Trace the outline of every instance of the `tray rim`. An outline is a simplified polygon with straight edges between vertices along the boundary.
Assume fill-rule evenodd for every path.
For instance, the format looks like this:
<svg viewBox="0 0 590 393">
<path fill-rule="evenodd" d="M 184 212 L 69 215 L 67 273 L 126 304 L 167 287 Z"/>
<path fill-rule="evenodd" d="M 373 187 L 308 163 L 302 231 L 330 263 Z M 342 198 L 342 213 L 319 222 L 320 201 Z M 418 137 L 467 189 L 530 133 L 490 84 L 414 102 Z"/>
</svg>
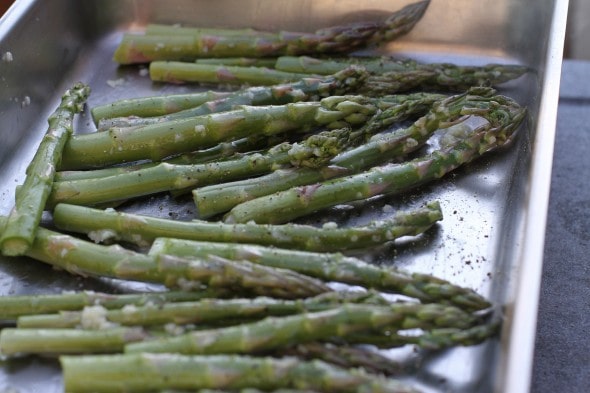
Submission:
<svg viewBox="0 0 590 393">
<path fill-rule="evenodd" d="M 545 236 L 549 201 L 558 105 L 561 74 L 569 0 L 555 0 L 550 36 L 545 57 L 545 69 L 541 85 L 542 89 L 534 137 L 530 168 L 530 175 L 527 193 L 523 235 L 523 243 L 519 257 L 520 262 L 513 303 L 507 305 L 507 310 L 509 325 L 504 327 L 502 334 L 507 344 L 501 365 L 498 387 L 498 392 L 530 392 L 531 383 L 542 272 Z"/>
</svg>

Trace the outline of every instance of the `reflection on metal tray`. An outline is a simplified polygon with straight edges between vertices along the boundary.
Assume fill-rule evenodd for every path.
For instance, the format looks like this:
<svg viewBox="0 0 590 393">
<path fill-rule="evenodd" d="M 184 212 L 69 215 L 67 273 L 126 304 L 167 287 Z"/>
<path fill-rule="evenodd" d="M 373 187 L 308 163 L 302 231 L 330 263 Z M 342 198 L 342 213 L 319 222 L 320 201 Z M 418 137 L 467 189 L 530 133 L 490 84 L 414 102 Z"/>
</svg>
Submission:
<svg viewBox="0 0 590 393">
<path fill-rule="evenodd" d="M 457 348 L 421 359 L 422 368 L 411 380 L 426 391 L 481 392 L 528 392 L 551 165 L 561 54 L 567 7 L 567 0 L 545 0 L 530 2 L 519 0 L 457 0 L 449 2 L 433 0 L 424 18 L 409 35 L 383 48 L 382 52 L 424 61 L 447 61 L 462 64 L 484 64 L 490 62 L 522 63 L 537 71 L 504 86 L 501 91 L 529 108 L 530 120 L 511 149 L 499 152 L 422 191 L 411 198 L 382 198 L 362 207 L 361 214 L 335 211 L 336 217 L 349 224 L 365 221 L 386 214 L 385 204 L 395 207 L 415 205 L 431 199 L 439 199 L 445 214 L 444 222 L 413 244 L 402 243 L 375 256 L 381 262 L 440 276 L 458 284 L 470 287 L 506 307 L 507 317 L 501 338 L 470 348 Z M 290 30 L 311 30 L 361 16 L 369 20 L 399 8 L 410 1 L 365 0 L 360 2 L 311 0 L 220 0 L 213 2 L 202 0 L 90 0 L 82 2 L 67 0 L 40 1 L 21 0 L 0 21 L 0 53 L 11 52 L 13 61 L 0 64 L 0 214 L 7 214 L 13 203 L 15 186 L 22 181 L 26 167 L 46 127 L 46 118 L 55 107 L 62 91 L 78 79 L 92 85 L 89 107 L 122 98 L 188 91 L 194 87 L 153 84 L 135 67 L 119 67 L 110 59 L 123 31 L 140 30 L 148 22 Z M 38 293 L 85 289 L 112 291 L 121 289 L 121 282 L 75 278 L 24 258 L 0 260 L 0 295 Z M 0 389 L 15 387 L 21 392 L 58 392 L 62 390 L 58 364 L 48 359 L 21 359 L 0 365 Z M 142 214 L 183 213 L 183 205 L 175 205 L 162 213 L 158 199 L 141 206 Z M 93 131 L 89 113 L 80 116 L 76 126 L 79 133 Z M 392 356 L 409 356 L 401 351 L 392 351 Z M 411 360 L 421 354 L 409 354 Z"/>
</svg>

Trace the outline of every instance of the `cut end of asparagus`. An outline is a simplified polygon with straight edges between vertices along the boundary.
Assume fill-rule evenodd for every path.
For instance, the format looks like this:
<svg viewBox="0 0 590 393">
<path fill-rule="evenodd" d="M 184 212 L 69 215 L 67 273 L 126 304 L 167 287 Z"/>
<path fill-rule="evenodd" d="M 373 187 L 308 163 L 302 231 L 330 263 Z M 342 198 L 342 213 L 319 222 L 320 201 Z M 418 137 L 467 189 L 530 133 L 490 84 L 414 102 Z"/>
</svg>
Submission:
<svg viewBox="0 0 590 393">
<path fill-rule="evenodd" d="M 29 249 L 30 245 L 25 239 L 19 238 L 8 238 L 3 241 L 0 245 L 3 255 L 8 256 L 21 256 L 25 254 Z"/>
</svg>

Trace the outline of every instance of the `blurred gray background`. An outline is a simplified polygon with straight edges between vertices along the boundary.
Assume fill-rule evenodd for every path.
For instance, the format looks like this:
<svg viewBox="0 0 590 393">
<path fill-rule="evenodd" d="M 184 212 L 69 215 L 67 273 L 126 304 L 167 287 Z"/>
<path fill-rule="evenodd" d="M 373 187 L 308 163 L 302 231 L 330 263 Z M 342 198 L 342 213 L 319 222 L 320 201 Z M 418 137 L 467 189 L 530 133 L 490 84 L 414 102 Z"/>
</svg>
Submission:
<svg viewBox="0 0 590 393">
<path fill-rule="evenodd" d="M 568 58 L 590 60 L 590 0 L 570 0 L 569 5 L 567 34 L 566 39 L 564 56 Z"/>
</svg>

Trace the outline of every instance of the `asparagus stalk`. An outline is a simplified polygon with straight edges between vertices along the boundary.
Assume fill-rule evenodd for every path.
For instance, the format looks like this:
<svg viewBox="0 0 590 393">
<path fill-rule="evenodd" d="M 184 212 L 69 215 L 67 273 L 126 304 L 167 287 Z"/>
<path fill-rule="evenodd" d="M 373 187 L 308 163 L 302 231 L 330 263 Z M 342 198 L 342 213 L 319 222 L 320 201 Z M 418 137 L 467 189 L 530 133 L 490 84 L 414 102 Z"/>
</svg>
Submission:
<svg viewBox="0 0 590 393">
<path fill-rule="evenodd" d="M 54 174 L 60 162 L 63 148 L 72 132 L 74 115 L 81 111 L 90 91 L 88 87 L 81 83 L 77 83 L 65 92 L 58 107 L 50 116 L 48 120 L 49 126 L 33 158 L 26 171 L 26 176 L 22 189 L 18 194 L 13 208 L 10 214 L 0 237 L 0 248 L 3 254 L 11 256 L 22 255 L 31 247 L 47 199 L 51 190 Z"/>
<path fill-rule="evenodd" d="M 231 160 L 191 165 L 175 165 L 165 162 L 155 166 L 143 164 L 144 168 L 128 171 L 123 168 L 103 169 L 97 171 L 109 174 L 116 171 L 112 176 L 96 177 L 87 173 L 82 180 L 56 181 L 46 206 L 50 208 L 61 202 L 84 205 L 94 205 L 133 198 L 165 191 L 182 190 L 212 184 L 262 175 L 284 166 L 307 167 L 316 168 L 324 166 L 333 157 L 364 140 L 366 136 L 375 133 L 386 126 L 416 113 L 421 114 L 441 96 L 436 94 L 420 94 L 384 97 L 378 102 L 374 101 L 376 106 L 389 107 L 378 113 L 364 126 L 358 131 L 350 132 L 349 128 L 322 132 L 311 136 L 300 143 L 283 143 L 266 152 L 247 155 Z"/>
<path fill-rule="evenodd" d="M 59 203 L 54 209 L 53 216 L 55 225 L 63 231 L 85 233 L 97 241 L 114 240 L 128 241 L 143 246 L 149 246 L 157 237 L 172 237 L 183 239 L 219 242 L 230 242 L 256 244 L 311 251 L 338 251 L 348 249 L 358 249 L 374 247 L 407 235 L 417 235 L 433 225 L 443 217 L 438 203 L 432 203 L 418 209 L 397 212 L 391 219 L 373 222 L 367 225 L 355 227 L 323 228 L 307 225 L 289 224 L 285 225 L 229 224 L 201 221 L 177 221 L 127 213 Z"/>
<path fill-rule="evenodd" d="M 487 123 L 480 125 L 476 124 L 471 132 L 466 133 L 464 128 L 456 129 L 461 131 L 460 135 L 447 134 L 448 140 L 441 148 L 428 155 L 407 162 L 376 167 L 368 171 L 312 185 L 297 187 L 246 202 L 233 208 L 225 217 L 225 221 L 229 223 L 248 222 L 252 220 L 261 223 L 279 223 L 288 221 L 325 208 L 378 195 L 400 193 L 440 178 L 458 167 L 479 157 L 483 154 L 504 145 L 510 141 L 524 118 L 525 110 L 508 98 L 496 97 L 497 101 L 487 102 L 494 110 L 490 111 L 485 108 L 463 108 L 463 115 L 471 114 L 484 119 Z"/>
<path fill-rule="evenodd" d="M 388 57 L 353 57 L 324 59 L 305 56 L 281 56 L 276 61 L 275 68 L 281 71 L 293 73 L 307 73 L 319 75 L 326 75 L 335 73 L 342 69 L 353 65 L 362 66 L 373 75 L 367 79 L 367 84 L 364 88 L 369 91 L 378 86 L 379 82 L 384 81 L 390 83 L 394 80 L 404 80 L 404 84 L 400 86 L 400 91 L 420 87 L 426 88 L 449 89 L 457 91 L 469 89 L 474 86 L 494 86 L 518 78 L 530 70 L 526 66 L 511 64 L 489 64 L 481 66 L 463 66 L 447 63 L 421 63 L 411 60 L 398 60 Z"/>
<path fill-rule="evenodd" d="M 150 335 L 140 328 L 106 328 L 98 330 L 66 329 L 31 329 L 5 328 L 0 331 L 0 354 L 7 356 L 19 354 L 73 354 L 110 353 L 121 352 L 126 344 L 147 339 Z"/>
<path fill-rule="evenodd" d="M 212 101 L 224 98 L 231 94 L 230 92 L 222 92 L 209 91 L 205 92 L 154 96 L 118 100 L 107 104 L 95 106 L 91 109 L 91 115 L 96 125 L 103 119 L 109 119 L 117 117 L 128 116 L 148 117 L 165 115 L 194 107 Z"/>
<path fill-rule="evenodd" d="M 287 132 L 305 132 L 317 127 L 340 128 L 345 126 L 362 124 L 379 109 L 375 103 L 364 97 L 354 96 L 334 96 L 323 99 L 319 102 L 300 102 L 277 106 L 243 106 L 235 110 L 147 125 L 142 127 L 111 129 L 107 132 L 100 132 L 73 136 L 65 146 L 61 170 L 91 168 L 146 159 L 157 161 L 173 155 L 211 147 L 221 142 L 238 139 L 248 136 L 270 136 Z"/>
<path fill-rule="evenodd" d="M 222 84 L 227 85 L 274 85 L 282 83 L 297 81 L 309 75 L 302 73 L 293 73 L 271 69 L 264 67 L 255 67 L 216 65 L 177 61 L 152 61 L 149 66 L 149 75 L 151 80 L 155 82 L 164 82 L 177 84 L 188 83 Z"/>
<path fill-rule="evenodd" d="M 164 161 L 169 164 L 182 165 L 191 165 L 202 164 L 217 160 L 224 159 L 244 153 L 266 148 L 273 145 L 274 138 L 244 138 L 239 140 L 235 141 L 221 143 L 211 148 L 183 154 L 171 158 Z M 92 170 L 68 171 L 59 171 L 55 174 L 54 181 L 55 182 L 102 178 L 109 176 L 114 176 L 154 167 L 160 164 L 160 162 L 145 162 L 132 165 L 118 166 Z"/>
<path fill-rule="evenodd" d="M 192 191 L 199 218 L 206 218 L 229 210 L 241 203 L 295 187 L 317 183 L 330 179 L 353 174 L 396 158 L 400 158 L 422 147 L 436 130 L 449 124 L 453 121 L 461 121 L 462 111 L 466 108 L 476 106 L 482 112 L 487 112 L 487 116 L 496 116 L 502 113 L 503 107 L 497 108 L 495 102 L 504 102 L 506 98 L 494 95 L 493 90 L 480 89 L 466 94 L 452 96 L 435 103 L 429 112 L 409 127 L 376 136 L 368 142 L 335 157 L 328 166 L 319 171 L 300 169 L 283 169 L 258 178 L 202 187 Z"/>
<path fill-rule="evenodd" d="M 0 320 L 14 320 L 18 317 L 60 312 L 80 310 L 87 306 L 99 306 L 109 309 L 117 309 L 126 306 L 161 305 L 173 302 L 183 302 L 200 300 L 204 298 L 227 297 L 227 293 L 222 290 L 204 290 L 197 292 L 185 292 L 173 291 L 131 294 L 110 294 L 87 291 L 57 294 L 4 296 L 0 297 Z"/>
<path fill-rule="evenodd" d="M 347 370 L 319 361 L 306 362 L 293 357 L 276 359 L 267 357 L 259 358 L 240 356 L 189 356 L 174 354 L 143 354 L 77 356 L 61 356 L 60 360 L 63 371 L 65 390 L 71 393 L 147 392 L 159 389 L 179 389 L 192 390 L 206 388 L 225 389 L 259 388 L 265 391 L 284 388 L 309 389 L 321 392 L 410 393 L 417 391 L 404 385 L 398 381 L 367 373 L 361 370 Z"/>
<path fill-rule="evenodd" d="M 153 353 L 211 354 L 222 354 L 226 353 L 245 354 L 275 350 L 288 347 L 296 343 L 306 343 L 341 337 L 351 334 L 388 327 L 393 330 L 447 328 L 467 328 L 473 326 L 475 317 L 457 308 L 435 304 L 395 303 L 387 306 L 377 306 L 346 304 L 330 310 L 279 317 L 269 317 L 256 322 L 216 329 L 196 331 L 172 337 L 157 338 L 153 340 L 127 344 L 125 348 L 126 353 L 148 352 Z"/>
<path fill-rule="evenodd" d="M 295 82 L 269 86 L 255 86 L 244 88 L 232 93 L 227 97 L 212 101 L 168 115 L 150 118 L 122 117 L 100 122 L 99 129 L 107 129 L 112 126 L 123 127 L 151 124 L 171 120 L 198 116 L 235 109 L 236 105 L 281 105 L 294 102 L 310 100 L 316 100 L 320 97 L 347 94 L 358 90 L 368 75 L 364 69 L 355 66 L 351 66 L 329 76 L 315 77 L 310 76 Z"/>
<path fill-rule="evenodd" d="M 222 28 L 214 28 L 194 27 L 175 25 L 151 23 L 145 27 L 145 34 L 152 35 L 212 35 L 233 36 L 254 35 L 254 36 L 265 33 L 251 28 L 232 29 Z"/>
<path fill-rule="evenodd" d="M 136 281 L 165 284 L 168 288 L 180 288 L 184 290 L 201 290 L 206 287 L 213 288 L 232 289 L 238 292 L 283 298 L 297 298 L 313 296 L 330 290 L 324 284 L 315 279 L 284 269 L 275 269 L 242 261 L 232 261 L 218 257 L 195 259 L 186 259 L 167 255 L 151 256 L 125 249 L 118 245 L 104 246 L 92 243 L 70 236 L 39 227 L 37 231 L 35 240 L 31 248 L 25 255 L 77 275 L 105 277 Z"/>
<path fill-rule="evenodd" d="M 283 351 L 283 355 L 288 356 L 295 356 L 308 361 L 316 359 L 347 369 L 352 369 L 361 368 L 369 373 L 391 377 L 401 374 L 404 370 L 404 366 L 400 363 L 367 348 L 344 345 L 335 345 L 331 343 L 308 343 L 294 346 Z"/>
<path fill-rule="evenodd" d="M 363 333 L 348 336 L 339 343 L 341 345 L 343 341 L 349 344 L 366 344 L 376 346 L 377 348 L 386 349 L 408 345 L 414 345 L 427 350 L 442 350 L 453 347 L 460 346 L 468 346 L 477 345 L 497 335 L 501 326 L 501 321 L 497 319 L 492 321 L 476 325 L 465 329 L 449 328 L 433 329 L 416 335 L 400 334 L 390 331 L 386 328 L 381 332 Z"/>
<path fill-rule="evenodd" d="M 350 128 L 322 132 L 311 136 L 300 143 L 282 143 L 264 152 L 244 155 L 238 158 L 191 165 L 163 162 L 155 166 L 145 165 L 141 168 L 129 171 L 122 171 L 106 177 L 98 177 L 87 174 L 87 178 L 54 182 L 52 192 L 47 201 L 47 208 L 51 209 L 58 203 L 62 202 L 89 206 L 125 200 L 166 191 L 180 191 L 192 189 L 196 186 L 251 177 L 265 174 L 283 166 L 308 167 L 315 168 L 321 166 L 346 148 L 349 142 Z M 99 171 L 103 174 L 108 168 Z"/>
<path fill-rule="evenodd" d="M 194 324 L 205 324 L 213 321 L 260 318 L 271 315 L 278 316 L 294 314 L 309 311 L 321 311 L 336 307 L 345 303 L 382 304 L 387 301 L 382 297 L 372 292 L 362 292 L 334 291 L 303 300 L 283 300 L 261 297 L 253 299 L 205 299 L 197 301 L 172 302 L 160 304 L 149 304 L 141 306 L 130 305 L 122 308 L 109 310 L 105 309 L 103 315 L 105 323 L 120 326 L 140 326 L 163 325 L 171 323 L 179 325 Z M 42 328 L 49 329 L 75 328 L 83 325 L 85 311 L 62 311 L 54 314 L 24 315 L 17 319 L 17 328 L 36 329 Z"/>
<path fill-rule="evenodd" d="M 270 57 L 285 54 L 299 54 L 342 53 L 349 52 L 365 46 L 393 40 L 409 32 L 423 15 L 428 5 L 428 1 L 422 1 L 407 6 L 395 12 L 383 22 L 362 22 L 319 29 L 313 33 L 282 32 L 274 33 L 264 32 L 248 34 L 221 31 L 204 33 L 197 31 L 187 34 L 147 34 L 143 35 L 125 34 L 114 53 L 114 60 L 120 64 L 146 63 L 156 60 L 192 60 L 202 57 Z"/>
<path fill-rule="evenodd" d="M 257 58 L 235 57 L 231 57 L 227 58 L 206 58 L 196 59 L 196 64 L 209 64 L 231 66 L 242 66 L 275 68 L 276 60 L 275 58 Z"/>
<path fill-rule="evenodd" d="M 428 303 L 433 302 L 452 305 L 469 310 L 479 310 L 489 308 L 491 303 L 470 289 L 457 286 L 445 280 L 421 273 L 414 273 L 388 266 L 376 266 L 354 257 L 345 256 L 339 253 L 319 253 L 291 250 L 247 244 L 204 242 L 165 238 L 157 238 L 150 251 L 150 255 L 165 254 L 200 257 L 208 255 L 215 255 L 230 259 L 248 260 L 254 263 L 291 270 L 327 281 L 334 281 L 371 288 L 385 292 L 400 294 Z"/>
</svg>

